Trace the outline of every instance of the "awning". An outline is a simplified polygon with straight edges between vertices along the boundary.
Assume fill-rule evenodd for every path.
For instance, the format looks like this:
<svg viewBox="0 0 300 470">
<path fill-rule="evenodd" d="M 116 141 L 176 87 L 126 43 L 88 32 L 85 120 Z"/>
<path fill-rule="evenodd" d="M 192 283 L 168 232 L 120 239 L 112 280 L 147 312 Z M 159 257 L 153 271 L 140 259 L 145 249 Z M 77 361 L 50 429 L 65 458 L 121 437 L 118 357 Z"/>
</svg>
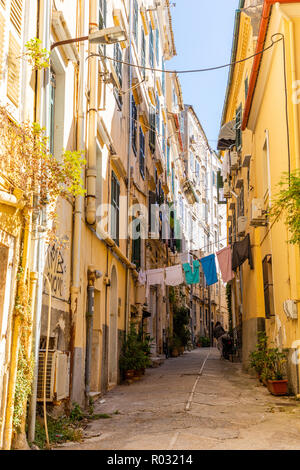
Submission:
<svg viewBox="0 0 300 470">
<path fill-rule="evenodd" d="M 235 120 L 233 120 L 223 125 L 220 131 L 218 141 L 218 150 L 226 150 L 236 143 L 236 137 Z"/>
</svg>

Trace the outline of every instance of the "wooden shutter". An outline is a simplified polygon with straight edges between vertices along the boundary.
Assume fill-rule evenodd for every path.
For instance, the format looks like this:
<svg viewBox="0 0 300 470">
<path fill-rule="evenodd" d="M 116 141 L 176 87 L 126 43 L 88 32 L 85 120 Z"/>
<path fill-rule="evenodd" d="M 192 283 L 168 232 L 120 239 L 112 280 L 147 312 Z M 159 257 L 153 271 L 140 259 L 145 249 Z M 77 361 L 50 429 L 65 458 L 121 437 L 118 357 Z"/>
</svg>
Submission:
<svg viewBox="0 0 300 470">
<path fill-rule="evenodd" d="M 20 90 L 21 68 L 21 44 L 22 28 L 23 6 L 23 0 L 11 0 L 11 6 L 9 14 L 9 37 L 8 48 L 7 71 L 7 96 L 16 107 L 19 107 Z"/>
<path fill-rule="evenodd" d="M 8 64 L 7 90 L 7 95 L 10 100 L 18 107 L 19 102 L 20 80 L 20 57 L 21 49 L 19 44 L 12 34 L 10 32 L 9 39 Z"/>
<path fill-rule="evenodd" d="M 22 27 L 22 16 L 23 0 L 12 0 L 11 4 L 10 19 L 10 20 L 17 32 L 20 37 L 21 37 Z"/>
<path fill-rule="evenodd" d="M 6 4 L 6 0 L 0 0 L 0 4 L 5 10 Z"/>
</svg>

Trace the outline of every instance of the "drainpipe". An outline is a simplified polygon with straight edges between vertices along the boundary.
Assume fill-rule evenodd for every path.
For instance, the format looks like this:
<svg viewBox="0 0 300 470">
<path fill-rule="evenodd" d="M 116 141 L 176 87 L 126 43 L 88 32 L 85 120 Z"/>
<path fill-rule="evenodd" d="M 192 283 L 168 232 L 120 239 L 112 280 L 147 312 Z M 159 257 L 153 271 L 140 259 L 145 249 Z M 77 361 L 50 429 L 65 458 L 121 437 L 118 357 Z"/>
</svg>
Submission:
<svg viewBox="0 0 300 470">
<path fill-rule="evenodd" d="M 96 151 L 97 119 L 97 74 L 98 60 L 96 56 L 89 58 L 89 80 L 88 89 L 89 93 L 88 124 L 88 158 L 87 181 L 87 197 L 86 218 L 88 225 L 94 225 L 96 220 Z M 89 0 L 89 33 L 91 34 L 98 30 L 98 9 L 96 0 Z M 97 44 L 89 42 L 88 51 L 88 55 L 97 54 Z"/>
<path fill-rule="evenodd" d="M 86 316 L 86 354 L 85 377 L 85 393 L 86 407 L 90 406 L 89 405 L 90 391 L 91 366 L 92 354 L 92 345 L 93 327 L 94 305 L 94 301 L 95 281 L 103 275 L 100 271 L 96 270 L 94 266 L 89 266 L 88 271 L 88 286 L 87 290 L 88 304 L 88 310 Z"/>
<path fill-rule="evenodd" d="M 75 206 L 73 224 L 73 239 L 72 262 L 72 275 L 71 298 L 71 346 L 70 344 L 71 356 L 70 385 L 70 397 L 74 389 L 74 371 L 76 367 L 76 358 L 74 352 L 76 332 L 76 326 L 78 307 L 78 300 L 80 289 L 80 269 L 81 249 L 82 227 L 82 216 L 84 208 L 84 201 L 83 196 L 80 195 L 75 198 Z M 85 148 L 85 143 L 84 139 L 85 133 L 84 98 L 84 79 L 85 63 L 84 56 L 85 46 L 83 40 L 79 44 L 79 53 L 80 57 L 78 83 L 78 103 L 77 126 L 77 150 L 80 151 Z M 85 22 L 85 11 L 82 0 L 79 0 L 79 12 L 80 16 L 79 37 L 84 36 Z M 82 179 L 84 180 L 84 175 L 82 175 Z"/>
<path fill-rule="evenodd" d="M 130 200 L 131 174 L 130 167 L 131 146 L 132 136 L 132 124 L 131 120 L 132 112 L 132 91 L 129 94 L 129 130 L 128 147 L 127 170 L 127 179 L 128 177 L 127 186 L 127 235 L 126 256 L 129 260 L 130 250 L 130 243 L 129 222 Z M 130 284 L 129 269 L 127 266 L 126 275 L 126 298 L 125 320 L 125 324 L 126 338 L 129 330 L 130 302 Z M 131 62 L 132 54 L 132 0 L 130 0 L 129 3 L 129 62 Z M 129 67 L 129 90 L 132 86 L 132 67 Z"/>
<path fill-rule="evenodd" d="M 33 323 L 33 337 L 34 367 L 32 393 L 29 401 L 28 422 L 28 441 L 33 442 L 35 438 L 36 410 L 37 398 L 37 389 L 40 337 L 43 290 L 43 274 L 45 262 L 45 239 L 42 225 L 46 225 L 46 215 L 40 212 L 39 217 L 40 221 L 40 229 L 36 233 L 36 243 L 34 259 L 34 269 L 38 274 L 37 292 L 35 302 L 35 315 Z M 35 120 L 39 120 L 41 124 L 46 130 L 46 134 L 49 135 L 49 83 L 46 79 L 49 70 L 45 70 L 36 74 L 35 98 Z M 52 0 L 48 1 L 43 0 L 38 3 L 38 14 L 37 37 L 42 39 L 43 47 L 50 51 L 50 23 L 52 7 Z"/>
</svg>

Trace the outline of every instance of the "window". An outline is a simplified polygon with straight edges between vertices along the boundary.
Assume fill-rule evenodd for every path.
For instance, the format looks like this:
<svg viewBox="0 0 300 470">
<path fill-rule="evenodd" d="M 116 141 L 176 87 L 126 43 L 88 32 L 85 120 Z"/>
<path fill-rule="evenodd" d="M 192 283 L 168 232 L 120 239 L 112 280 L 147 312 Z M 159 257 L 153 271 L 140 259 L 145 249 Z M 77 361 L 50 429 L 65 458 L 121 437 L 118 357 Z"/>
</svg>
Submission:
<svg viewBox="0 0 300 470">
<path fill-rule="evenodd" d="M 149 116 L 150 131 L 149 132 L 149 144 L 150 150 L 152 154 L 155 152 L 156 132 L 155 128 L 156 124 L 156 114 L 154 109 L 150 109 Z"/>
<path fill-rule="evenodd" d="M 193 176 L 195 165 L 194 155 L 191 151 L 190 154 L 190 168 L 192 175 Z"/>
<path fill-rule="evenodd" d="M 241 128 L 242 120 L 242 104 L 240 104 L 240 105 L 236 112 L 236 144 L 237 150 L 240 150 L 242 146 L 242 132 Z"/>
<path fill-rule="evenodd" d="M 118 81 L 119 82 L 120 90 L 122 89 L 122 63 L 119 61 L 122 61 L 122 52 L 121 47 L 119 43 L 115 43 L 117 44 L 114 44 L 114 58 L 115 60 L 114 65 Z M 122 98 L 118 89 L 116 87 L 114 90 L 114 94 L 116 99 L 119 106 L 120 108 L 122 105 Z"/>
<path fill-rule="evenodd" d="M 102 153 L 101 148 L 97 140 L 96 145 L 96 210 L 98 209 L 102 202 Z"/>
<path fill-rule="evenodd" d="M 160 102 L 159 97 L 157 92 L 156 95 L 156 129 L 158 134 L 160 135 Z"/>
<path fill-rule="evenodd" d="M 165 71 L 165 64 L 163 59 L 162 64 L 162 71 L 163 69 L 162 76 L 162 88 L 163 94 L 165 97 L 166 91 L 166 83 L 165 74 L 166 76 Z"/>
<path fill-rule="evenodd" d="M 138 23 L 139 9 L 137 0 L 134 0 L 134 4 L 133 21 L 133 32 L 137 48 L 138 48 Z"/>
<path fill-rule="evenodd" d="M 54 128 L 55 118 L 55 97 L 56 81 L 56 77 L 54 72 L 52 68 L 50 74 L 50 129 L 49 148 L 50 152 L 53 156 L 54 152 L 54 132 L 55 126 Z"/>
<path fill-rule="evenodd" d="M 238 216 L 244 216 L 244 186 L 242 186 L 240 193 L 238 197 Z"/>
<path fill-rule="evenodd" d="M 132 132 L 132 148 L 135 155 L 137 154 L 137 109 L 134 98 L 132 95 L 132 126 L 131 124 Z"/>
<path fill-rule="evenodd" d="M 99 0 L 99 5 L 98 9 L 99 15 L 99 30 L 104 29 L 106 26 L 106 19 L 107 9 L 106 0 Z"/>
<path fill-rule="evenodd" d="M 271 316 L 275 316 L 274 301 L 273 284 L 272 261 L 272 255 L 268 255 L 264 258 L 263 263 L 263 274 L 264 290 L 265 310 L 266 318 L 270 318 Z"/>
<path fill-rule="evenodd" d="M 2 0 L 0 3 L 0 80 L 6 80 L 7 93 L 7 97 L 15 107 L 19 107 L 20 93 L 21 69 L 22 60 L 21 59 L 23 20 L 23 0 L 12 0 L 9 2 Z M 7 63 L 4 65 L 4 60 L 7 56 Z"/>
<path fill-rule="evenodd" d="M 156 32 L 156 62 L 159 67 L 160 60 L 159 49 L 159 40 L 160 42 L 159 29 L 157 25 Z"/>
<path fill-rule="evenodd" d="M 152 27 L 150 22 L 149 28 L 150 32 L 149 37 L 149 59 L 150 67 L 153 68 L 154 68 L 154 37 Z"/>
<path fill-rule="evenodd" d="M 142 129 L 140 126 L 139 141 L 140 150 L 139 153 L 139 162 L 140 172 L 144 180 L 145 176 L 145 137 Z"/>
<path fill-rule="evenodd" d="M 171 175 L 170 174 L 170 147 L 167 143 L 167 176 Z M 174 190 L 173 193 L 174 195 Z M 173 186 L 173 183 L 172 184 Z"/>
<path fill-rule="evenodd" d="M 199 165 L 198 161 L 196 161 L 195 169 L 196 177 L 199 178 L 200 178 L 200 163 Z"/>
<path fill-rule="evenodd" d="M 166 138 L 165 134 L 166 134 L 165 128 L 165 124 L 163 122 L 162 127 L 162 150 L 164 159 L 165 161 L 166 149 Z"/>
<path fill-rule="evenodd" d="M 134 236 L 132 242 L 132 263 L 135 264 L 138 270 L 141 266 L 141 223 L 137 220 L 139 219 L 135 219 L 133 222 L 133 226 L 135 231 Z M 140 234 L 139 238 L 138 234 Z"/>
<path fill-rule="evenodd" d="M 141 41 L 141 66 L 144 67 L 146 66 L 146 47 L 145 34 L 142 28 Z M 146 72 L 145 68 L 143 68 L 139 70 L 141 70 L 141 73 L 144 79 L 145 79 Z"/>
<path fill-rule="evenodd" d="M 119 212 L 120 206 L 119 208 L 120 190 L 120 185 L 118 181 L 114 172 L 112 172 L 111 181 L 111 236 L 112 238 L 119 247 Z"/>
<path fill-rule="evenodd" d="M 175 174 L 173 166 L 172 169 L 172 173 L 171 171 L 172 177 L 172 192 L 174 196 L 175 194 Z"/>
<path fill-rule="evenodd" d="M 249 81 L 248 77 L 246 77 L 245 82 L 245 101 L 247 98 L 249 86 Z"/>
</svg>

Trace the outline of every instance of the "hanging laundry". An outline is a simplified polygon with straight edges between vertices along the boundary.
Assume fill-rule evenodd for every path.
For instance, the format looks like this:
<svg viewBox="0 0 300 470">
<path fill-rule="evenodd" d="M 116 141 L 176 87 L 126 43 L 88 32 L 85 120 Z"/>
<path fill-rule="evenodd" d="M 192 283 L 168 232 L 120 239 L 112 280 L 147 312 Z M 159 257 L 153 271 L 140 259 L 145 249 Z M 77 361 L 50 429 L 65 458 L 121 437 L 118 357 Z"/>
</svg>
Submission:
<svg viewBox="0 0 300 470">
<path fill-rule="evenodd" d="M 179 265 L 175 266 L 169 267 L 165 269 L 166 278 L 165 282 L 167 286 L 172 286 L 174 287 L 180 285 L 184 282 L 184 278 L 182 269 L 182 265 Z"/>
<path fill-rule="evenodd" d="M 147 278 L 147 282 L 146 297 L 149 298 L 150 290 L 150 286 L 159 285 L 161 285 L 164 294 L 164 288 L 165 284 L 164 277 L 164 270 L 163 268 L 161 269 L 155 269 L 146 271 Z"/>
<path fill-rule="evenodd" d="M 206 281 L 206 284 L 209 286 L 214 284 L 218 282 L 217 269 L 216 271 L 215 255 L 213 254 L 199 260 L 201 261 L 201 262 Z"/>
<path fill-rule="evenodd" d="M 193 263 L 193 271 L 191 265 L 188 263 L 183 264 L 183 267 L 185 274 L 186 283 L 190 285 L 194 284 L 198 284 L 200 281 L 200 263 L 198 260 L 194 260 Z"/>
<path fill-rule="evenodd" d="M 233 271 L 236 271 L 238 267 L 240 267 L 248 258 L 249 264 L 251 269 L 253 269 L 253 262 L 251 250 L 250 235 L 248 234 L 244 239 L 244 240 L 237 242 L 234 243 L 232 253 L 232 267 Z"/>
<path fill-rule="evenodd" d="M 139 273 L 138 281 L 140 285 L 145 285 L 147 280 L 146 272 L 142 270 Z"/>
<path fill-rule="evenodd" d="M 216 253 L 218 261 L 222 276 L 223 282 L 226 283 L 230 282 L 234 277 L 234 273 L 232 270 L 232 251 L 230 246 Z"/>
</svg>

